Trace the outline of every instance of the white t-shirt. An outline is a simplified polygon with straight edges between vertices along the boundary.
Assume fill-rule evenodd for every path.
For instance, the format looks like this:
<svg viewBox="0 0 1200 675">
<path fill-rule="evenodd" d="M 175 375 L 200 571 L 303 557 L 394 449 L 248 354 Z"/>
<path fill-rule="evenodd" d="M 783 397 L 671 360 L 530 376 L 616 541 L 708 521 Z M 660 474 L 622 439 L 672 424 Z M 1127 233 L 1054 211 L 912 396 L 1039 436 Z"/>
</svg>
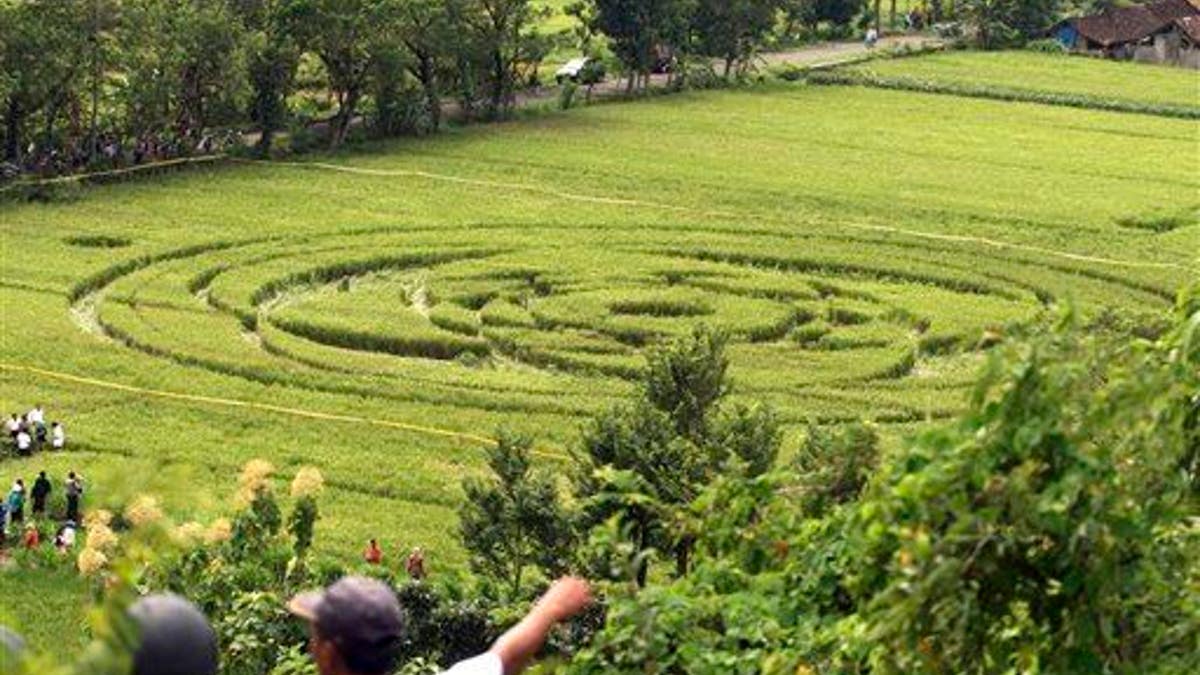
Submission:
<svg viewBox="0 0 1200 675">
<path fill-rule="evenodd" d="M 33 424 L 44 424 L 45 419 L 43 410 L 39 407 L 31 410 L 27 416 L 28 421 Z"/>
<path fill-rule="evenodd" d="M 63 427 L 60 425 L 54 428 L 52 434 L 52 446 L 55 448 L 60 448 L 64 447 L 65 441 L 65 433 Z"/>
<path fill-rule="evenodd" d="M 31 447 L 32 439 L 29 434 L 24 431 L 18 433 L 16 438 L 18 450 L 26 450 Z"/>
<path fill-rule="evenodd" d="M 498 655 L 488 652 L 483 654 L 455 664 L 448 670 L 443 672 L 442 675 L 504 675 L 503 664 Z"/>
<path fill-rule="evenodd" d="M 20 422 L 15 419 L 9 418 L 6 422 L 6 429 L 11 433 L 16 432 L 20 427 Z"/>
</svg>

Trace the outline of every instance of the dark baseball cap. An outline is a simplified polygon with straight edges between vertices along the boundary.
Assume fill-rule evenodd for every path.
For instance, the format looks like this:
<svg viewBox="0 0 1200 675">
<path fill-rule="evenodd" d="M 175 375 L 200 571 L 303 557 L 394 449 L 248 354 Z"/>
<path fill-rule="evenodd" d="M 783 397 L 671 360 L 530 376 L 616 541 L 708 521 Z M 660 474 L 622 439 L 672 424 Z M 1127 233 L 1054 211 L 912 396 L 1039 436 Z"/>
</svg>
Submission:
<svg viewBox="0 0 1200 675">
<path fill-rule="evenodd" d="M 215 633 L 204 615 L 188 600 L 173 594 L 158 594 L 141 598 L 130 607 L 129 614 L 138 625 L 140 632 L 139 646 L 134 655 L 134 675 L 215 675 L 218 668 L 218 651 Z"/>
<path fill-rule="evenodd" d="M 393 590 L 382 581 L 359 576 L 350 576 L 341 579 L 322 591 L 304 593 L 296 596 L 288 604 L 288 609 L 314 626 L 320 638 L 334 642 L 345 664 L 360 673 L 383 673 L 392 669 L 404 629 L 403 613 Z"/>
</svg>

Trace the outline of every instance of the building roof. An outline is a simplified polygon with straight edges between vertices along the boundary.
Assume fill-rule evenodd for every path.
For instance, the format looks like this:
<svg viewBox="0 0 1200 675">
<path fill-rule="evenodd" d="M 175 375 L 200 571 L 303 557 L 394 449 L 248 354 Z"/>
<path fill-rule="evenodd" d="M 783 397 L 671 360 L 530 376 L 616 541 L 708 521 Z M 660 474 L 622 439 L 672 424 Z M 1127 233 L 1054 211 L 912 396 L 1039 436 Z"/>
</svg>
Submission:
<svg viewBox="0 0 1200 675">
<path fill-rule="evenodd" d="M 1087 39 L 1104 47 L 1139 41 L 1171 26 L 1177 19 L 1200 16 L 1200 0 L 1159 0 L 1155 2 L 1106 11 L 1096 15 L 1082 17 L 1072 20 L 1078 32 Z"/>
<path fill-rule="evenodd" d="M 1182 33 L 1194 44 L 1200 44 L 1200 14 L 1197 15 L 1182 17 L 1175 20 L 1175 24 Z M 1195 1 L 1200 2 L 1200 0 Z"/>
<path fill-rule="evenodd" d="M 1157 1 L 1143 5 L 1157 17 L 1167 20 L 1171 20 L 1200 14 L 1200 0 L 1159 0 Z"/>
</svg>

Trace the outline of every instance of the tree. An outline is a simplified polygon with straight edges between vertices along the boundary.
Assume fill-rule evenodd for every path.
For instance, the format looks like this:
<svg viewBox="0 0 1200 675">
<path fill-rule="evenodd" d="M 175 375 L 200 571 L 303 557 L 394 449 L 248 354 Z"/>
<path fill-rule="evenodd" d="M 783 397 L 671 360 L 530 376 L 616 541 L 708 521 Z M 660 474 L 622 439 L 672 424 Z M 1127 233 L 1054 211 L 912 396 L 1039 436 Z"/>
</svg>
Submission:
<svg viewBox="0 0 1200 675">
<path fill-rule="evenodd" d="M 409 70 L 420 84 L 424 93 L 426 113 L 430 131 L 436 132 L 440 128 L 442 107 L 439 74 L 444 67 L 441 61 L 451 55 L 455 38 L 450 0 L 406 0 L 400 7 L 400 39 L 411 58 L 407 60 Z"/>
<path fill-rule="evenodd" d="M 653 407 L 666 413 L 670 418 L 677 434 L 695 442 L 701 442 L 708 432 L 710 417 L 716 406 L 729 392 L 727 373 L 729 363 L 725 351 L 729 338 L 723 333 L 699 326 L 686 338 L 678 340 L 666 347 L 652 350 L 647 357 L 647 367 L 643 388 L 645 398 Z"/>
<path fill-rule="evenodd" d="M 299 0 L 292 14 L 301 28 L 302 42 L 318 56 L 325 68 L 330 89 L 338 105 L 337 111 L 330 121 L 329 147 L 336 148 L 343 143 L 355 118 L 366 91 L 375 61 L 398 25 L 396 7 L 390 0 Z"/>
<path fill-rule="evenodd" d="M 263 157 L 269 153 L 275 133 L 286 125 L 288 117 L 287 97 L 293 85 L 300 54 L 294 35 L 298 28 L 293 14 L 298 6 L 290 0 L 233 0 L 233 11 L 240 19 L 246 38 L 247 68 L 252 95 L 249 113 L 250 119 L 258 124 L 260 132 L 258 151 Z"/>
<path fill-rule="evenodd" d="M 546 577 L 553 578 L 566 568 L 572 543 L 570 525 L 561 503 L 555 481 L 549 474 L 532 469 L 530 459 L 531 440 L 502 432 L 496 447 L 490 451 L 488 463 L 493 475 L 488 479 L 469 478 L 462 484 L 467 499 L 459 510 L 461 539 L 470 556 L 470 565 L 475 572 L 500 581 L 506 585 L 511 601 L 521 598 L 527 571 L 531 568 L 542 570 Z"/>
<path fill-rule="evenodd" d="M 692 19 L 693 46 L 700 55 L 722 59 L 724 63 L 724 76 L 728 78 L 737 64 L 739 72 L 743 71 L 756 51 L 774 27 L 777 14 L 781 6 L 780 0 L 698 0 Z"/>
<path fill-rule="evenodd" d="M 638 83 L 647 81 L 650 73 L 661 55 L 666 51 L 684 44 L 687 30 L 689 13 L 692 8 L 692 0 L 595 0 L 594 29 L 608 37 L 612 50 L 624 66 L 629 77 L 628 89 L 632 91 Z"/>
<path fill-rule="evenodd" d="M 633 405 L 615 407 L 593 420 L 584 430 L 580 451 L 576 454 L 575 492 L 582 505 L 581 521 L 586 529 L 614 520 L 632 541 L 636 582 L 645 586 L 648 570 L 647 549 L 672 551 L 678 575 L 687 572 L 695 534 L 683 526 L 682 512 L 709 482 L 731 466 L 731 458 L 738 457 L 746 474 L 757 475 L 773 465 L 781 439 L 775 415 L 766 406 L 736 406 L 731 413 L 722 412 L 721 403 L 730 390 L 725 352 L 727 336 L 700 325 L 689 334 L 650 352 L 640 397 Z"/>
<path fill-rule="evenodd" d="M 74 95 L 85 71 L 79 55 L 87 52 L 87 9 L 81 0 L 25 0 L 0 3 L 0 39 L 0 73 L 4 73 L 5 98 L 3 104 L 4 159 L 19 164 L 24 150 L 28 122 L 39 113 L 45 113 L 46 127 L 49 131 L 67 98 Z"/>
<path fill-rule="evenodd" d="M 488 93 L 488 115 L 493 118 L 501 116 L 513 104 L 515 87 L 518 80 L 518 67 L 526 54 L 526 31 L 540 14 L 530 0 L 473 0 L 475 11 L 467 15 L 473 21 L 480 45 L 487 55 L 488 67 L 487 89 Z"/>
</svg>

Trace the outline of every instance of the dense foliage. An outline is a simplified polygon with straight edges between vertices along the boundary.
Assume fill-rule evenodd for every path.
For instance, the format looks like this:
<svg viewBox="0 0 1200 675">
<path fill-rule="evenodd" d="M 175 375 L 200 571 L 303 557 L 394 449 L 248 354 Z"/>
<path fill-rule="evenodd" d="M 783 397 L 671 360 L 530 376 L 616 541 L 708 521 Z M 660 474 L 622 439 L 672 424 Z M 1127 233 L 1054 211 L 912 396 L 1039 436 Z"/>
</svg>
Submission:
<svg viewBox="0 0 1200 675">
<path fill-rule="evenodd" d="M 608 625 L 571 667 L 576 672 L 809 672 L 1192 672 L 1200 665 L 1200 545 L 1197 459 L 1200 439 L 1200 296 L 1183 298 L 1175 330 L 1156 342 L 1083 330 L 1071 314 L 1055 327 L 1005 345 L 993 354 L 962 420 L 921 434 L 884 460 L 860 497 L 861 467 L 870 466 L 869 436 L 850 428 L 841 439 L 814 433 L 796 472 L 782 471 L 754 479 L 724 478 L 694 502 L 692 512 L 698 521 L 695 569 L 679 580 L 612 601 Z M 835 450 L 843 459 L 814 461 L 821 445 Z"/>
</svg>

